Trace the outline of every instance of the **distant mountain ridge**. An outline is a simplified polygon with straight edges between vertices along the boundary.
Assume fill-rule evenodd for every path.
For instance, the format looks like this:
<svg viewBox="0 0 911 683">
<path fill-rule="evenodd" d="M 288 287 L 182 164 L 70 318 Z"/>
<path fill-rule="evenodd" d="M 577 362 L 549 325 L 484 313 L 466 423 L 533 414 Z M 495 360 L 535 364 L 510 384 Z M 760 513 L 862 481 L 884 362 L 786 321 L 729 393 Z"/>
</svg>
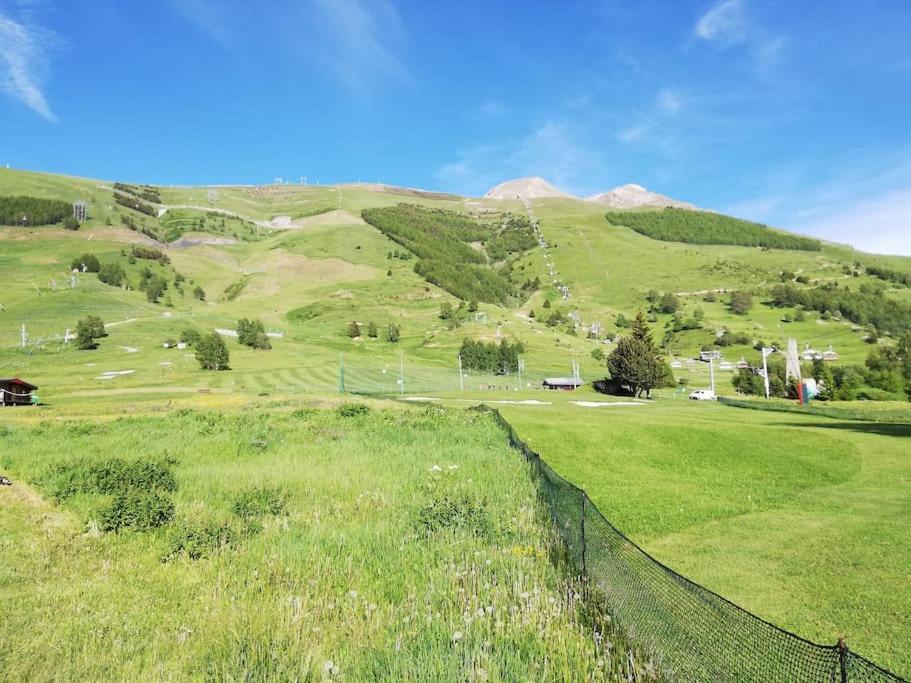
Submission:
<svg viewBox="0 0 911 683">
<path fill-rule="evenodd" d="M 696 209 L 697 207 L 690 203 L 668 197 L 648 190 L 638 184 L 627 184 L 612 189 L 608 191 L 587 197 L 586 201 L 602 204 L 611 208 L 622 209 L 627 209 L 643 207 L 671 207 L 689 209 Z"/>
<path fill-rule="evenodd" d="M 574 198 L 574 196 L 559 189 L 541 177 L 527 177 L 507 181 L 499 184 L 489 190 L 483 197 L 493 199 L 514 199 L 518 197 L 529 199 L 543 198 L 547 197 Z"/>
<path fill-rule="evenodd" d="M 604 192 L 585 197 L 584 201 L 601 204 L 614 209 L 628 209 L 644 207 L 671 207 L 689 209 L 697 209 L 695 205 L 650 191 L 638 184 L 625 184 Z M 582 199 L 560 189 L 541 177 L 526 177 L 503 182 L 490 189 L 483 197 L 490 199 L 513 199 L 517 198 L 532 199 L 552 197 Z"/>
</svg>

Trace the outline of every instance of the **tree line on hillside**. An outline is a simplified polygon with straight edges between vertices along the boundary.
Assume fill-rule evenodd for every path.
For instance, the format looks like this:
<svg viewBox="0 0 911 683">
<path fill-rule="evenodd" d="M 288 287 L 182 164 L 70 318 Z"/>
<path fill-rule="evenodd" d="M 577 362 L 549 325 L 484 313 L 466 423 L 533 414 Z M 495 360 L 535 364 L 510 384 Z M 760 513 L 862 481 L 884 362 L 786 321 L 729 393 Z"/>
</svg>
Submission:
<svg viewBox="0 0 911 683">
<path fill-rule="evenodd" d="M 641 234 L 657 240 L 698 244 L 711 244 L 811 251 L 821 251 L 821 243 L 817 240 L 775 231 L 764 225 L 714 213 L 675 208 L 667 208 L 656 211 L 612 211 L 605 215 L 610 224 L 628 227 Z"/>
<path fill-rule="evenodd" d="M 507 305 L 520 291 L 511 280 L 511 265 L 508 261 L 509 254 L 518 253 L 535 246 L 533 231 L 527 220 L 509 216 L 498 226 L 479 222 L 466 215 L 451 211 L 408 204 L 400 204 L 395 206 L 365 209 L 362 213 L 364 220 L 416 255 L 419 259 L 414 270 L 427 280 L 466 301 L 471 300 Z M 507 261 L 500 268 L 490 265 L 491 261 Z"/>
<path fill-rule="evenodd" d="M 158 188 L 151 186 L 136 186 L 118 182 L 114 184 L 114 188 L 117 192 L 129 194 L 149 202 L 160 204 L 162 203 L 161 197 Z"/>
<path fill-rule="evenodd" d="M 120 193 L 114 193 L 114 201 L 118 204 L 125 207 L 139 212 L 152 217 L 157 217 L 157 210 L 151 205 L 134 196 Z"/>
<path fill-rule="evenodd" d="M 62 200 L 41 198 L 26 196 L 0 196 L 0 224 L 8 226 L 33 226 L 58 224 L 72 218 L 73 209 L 71 203 Z"/>
<path fill-rule="evenodd" d="M 778 284 L 771 288 L 770 304 L 776 307 L 800 307 L 837 317 L 843 317 L 857 324 L 871 326 L 880 334 L 887 334 L 898 337 L 911 330 L 911 305 L 885 296 L 884 285 L 877 283 L 861 284 L 856 291 L 833 282 L 814 287 L 801 287 L 788 283 Z"/>
<path fill-rule="evenodd" d="M 466 338 L 460 347 L 459 352 L 463 369 L 500 375 L 518 372 L 519 362 L 519 357 L 524 351 L 524 347 L 520 341 L 511 342 L 505 341 L 499 343 L 478 341 Z"/>
<path fill-rule="evenodd" d="M 906 286 L 911 286 L 911 273 L 907 273 L 898 271 L 884 267 L 878 266 L 867 266 L 865 270 L 868 274 L 881 280 Z"/>
</svg>

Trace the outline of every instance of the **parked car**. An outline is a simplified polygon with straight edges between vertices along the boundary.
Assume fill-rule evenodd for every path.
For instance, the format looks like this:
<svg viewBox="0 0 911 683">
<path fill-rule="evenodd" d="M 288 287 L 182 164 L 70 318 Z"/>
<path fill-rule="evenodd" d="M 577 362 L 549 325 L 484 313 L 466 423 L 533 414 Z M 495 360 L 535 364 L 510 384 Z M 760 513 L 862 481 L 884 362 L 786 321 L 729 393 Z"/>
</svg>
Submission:
<svg viewBox="0 0 911 683">
<path fill-rule="evenodd" d="M 714 391 L 707 389 L 698 389 L 689 394 L 689 400 L 706 401 L 710 401 L 715 400 L 716 397 Z"/>
</svg>

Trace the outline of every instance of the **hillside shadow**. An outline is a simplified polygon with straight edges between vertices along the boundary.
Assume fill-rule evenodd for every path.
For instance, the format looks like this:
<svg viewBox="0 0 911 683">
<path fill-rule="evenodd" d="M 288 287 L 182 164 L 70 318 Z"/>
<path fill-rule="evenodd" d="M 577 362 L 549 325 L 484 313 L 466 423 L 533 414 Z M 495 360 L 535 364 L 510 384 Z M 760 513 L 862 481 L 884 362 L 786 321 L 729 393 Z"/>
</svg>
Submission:
<svg viewBox="0 0 911 683">
<path fill-rule="evenodd" d="M 813 424 L 805 423 L 783 423 L 776 423 L 776 426 L 799 428 L 816 428 L 840 430 L 894 437 L 911 437 L 911 424 L 895 423 L 837 422 L 817 423 Z"/>
</svg>

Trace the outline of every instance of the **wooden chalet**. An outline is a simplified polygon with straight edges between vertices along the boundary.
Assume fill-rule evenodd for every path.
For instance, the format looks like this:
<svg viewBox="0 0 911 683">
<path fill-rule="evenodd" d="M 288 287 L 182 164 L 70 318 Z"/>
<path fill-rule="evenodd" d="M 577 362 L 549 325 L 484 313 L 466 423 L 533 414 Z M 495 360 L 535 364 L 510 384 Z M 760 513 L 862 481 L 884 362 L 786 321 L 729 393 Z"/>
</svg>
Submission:
<svg viewBox="0 0 911 683">
<path fill-rule="evenodd" d="M 38 387 L 19 378 L 0 378 L 0 405 L 5 406 L 31 405 L 33 398 L 32 394 Z"/>
<path fill-rule="evenodd" d="M 572 377 L 553 377 L 551 378 L 545 378 L 543 382 L 543 388 L 550 390 L 559 390 L 572 391 L 583 385 L 584 383 L 581 379 Z"/>
</svg>

